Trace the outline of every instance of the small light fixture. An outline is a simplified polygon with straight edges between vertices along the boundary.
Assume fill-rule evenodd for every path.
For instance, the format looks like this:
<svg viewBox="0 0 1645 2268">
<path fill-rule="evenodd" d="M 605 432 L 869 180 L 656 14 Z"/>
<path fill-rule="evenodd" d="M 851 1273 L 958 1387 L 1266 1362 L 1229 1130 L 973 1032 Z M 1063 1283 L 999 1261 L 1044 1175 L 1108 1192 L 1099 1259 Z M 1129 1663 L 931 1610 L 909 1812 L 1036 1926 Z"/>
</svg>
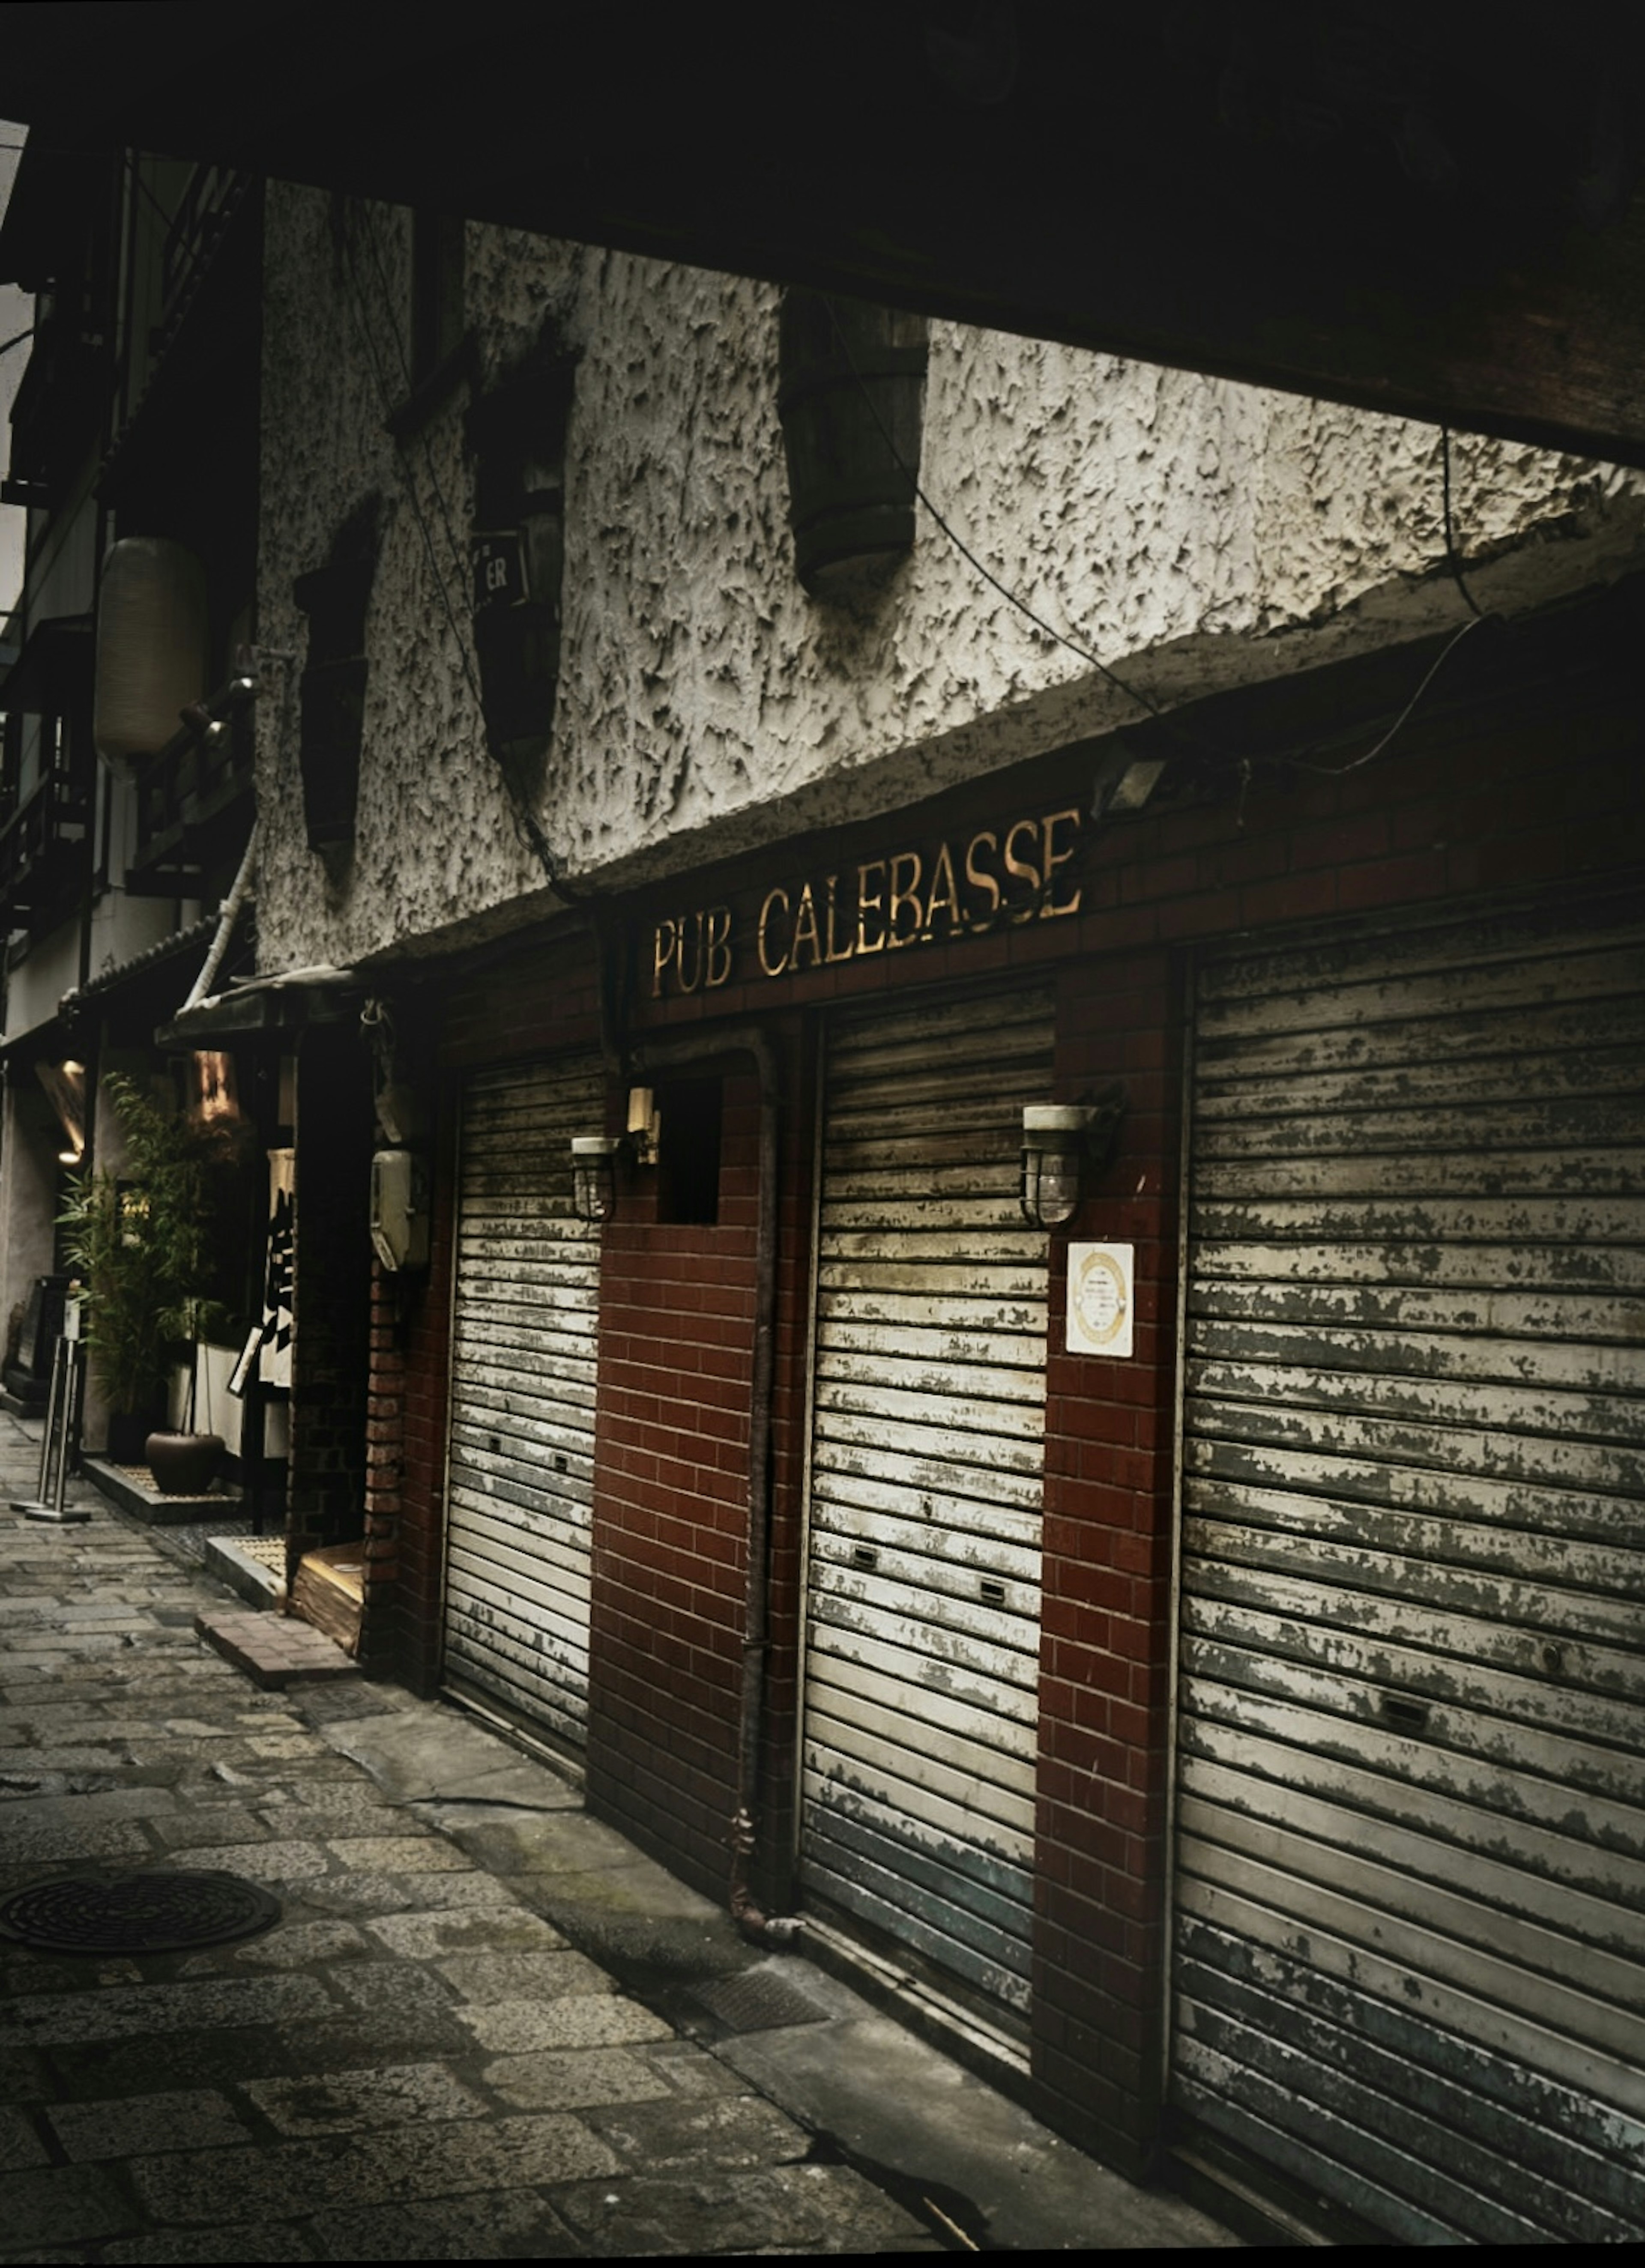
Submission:
<svg viewBox="0 0 1645 2268">
<path fill-rule="evenodd" d="M 1038 1226 L 1048 1228 L 1068 1220 L 1081 1201 L 1082 1173 L 1088 1164 L 1094 1174 L 1103 1170 L 1113 1157 L 1127 1101 L 1125 1086 L 1116 1079 L 1097 1091 L 1088 1090 L 1088 1101 L 1071 1105 L 1028 1106 L 1024 1108 L 1020 1202 L 1024 1216 Z"/>
<path fill-rule="evenodd" d="M 573 1183 L 573 1207 L 578 1218 L 593 1226 L 610 1218 L 616 1208 L 616 1159 L 621 1145 L 618 1138 L 601 1136 L 574 1137 L 571 1143 Z"/>
<path fill-rule="evenodd" d="M 1080 1200 L 1081 1164 L 1089 1130 L 1099 1113 L 1085 1105 L 1050 1105 L 1024 1107 L 1020 1204 L 1026 1218 L 1042 1228 L 1066 1222 L 1075 1212 Z"/>
<path fill-rule="evenodd" d="M 655 1105 L 654 1090 L 649 1086 L 631 1087 L 628 1099 L 627 1137 L 631 1156 L 637 1166 L 653 1167 L 658 1164 L 660 1126 L 660 1116 Z"/>
</svg>

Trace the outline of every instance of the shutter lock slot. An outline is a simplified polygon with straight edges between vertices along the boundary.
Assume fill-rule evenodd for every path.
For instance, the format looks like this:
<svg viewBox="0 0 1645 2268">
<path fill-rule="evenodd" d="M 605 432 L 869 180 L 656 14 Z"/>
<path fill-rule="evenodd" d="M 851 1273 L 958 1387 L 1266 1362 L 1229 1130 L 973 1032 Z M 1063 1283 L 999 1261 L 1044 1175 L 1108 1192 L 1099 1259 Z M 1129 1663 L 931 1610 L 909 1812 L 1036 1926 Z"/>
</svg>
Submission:
<svg viewBox="0 0 1645 2268">
<path fill-rule="evenodd" d="M 993 1579 L 983 1578 L 980 1583 L 980 1594 L 984 1602 L 992 1605 L 1002 1606 L 1006 1603 L 1007 1596 L 1006 1586 L 1003 1582 Z"/>
<path fill-rule="evenodd" d="M 1407 1696 L 1385 1692 L 1381 1695 L 1379 1705 L 1383 1714 L 1395 1730 L 1410 1734 L 1421 1734 L 1428 1729 L 1429 1705 L 1427 1702 Z"/>
<path fill-rule="evenodd" d="M 852 1547 L 852 1564 L 859 1568 L 872 1570 L 877 1566 L 877 1550 L 874 1548 L 861 1543 Z"/>
</svg>

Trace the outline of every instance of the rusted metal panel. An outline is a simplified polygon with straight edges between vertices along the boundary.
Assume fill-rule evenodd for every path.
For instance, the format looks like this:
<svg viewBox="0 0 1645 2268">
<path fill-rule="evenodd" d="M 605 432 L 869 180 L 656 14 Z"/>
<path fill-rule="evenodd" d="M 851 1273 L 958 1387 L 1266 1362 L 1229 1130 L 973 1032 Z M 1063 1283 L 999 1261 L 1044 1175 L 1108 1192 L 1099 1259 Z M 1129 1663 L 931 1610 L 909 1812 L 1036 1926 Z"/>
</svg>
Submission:
<svg viewBox="0 0 1645 2268">
<path fill-rule="evenodd" d="M 469 1081 L 464 1100 L 453 1342 L 445 1623 L 446 1672 L 525 1721 L 576 1746 L 586 1737 L 599 1252 L 598 1233 L 572 1213 L 570 1140 L 603 1123 L 602 1071 L 593 1053 L 483 1073 Z"/>
<path fill-rule="evenodd" d="M 1180 2106 L 1407 2241 L 1617 2240 L 1645 2230 L 1645 932 L 1608 908 L 1572 918 L 1497 917 L 1207 961 L 1197 1007 L 1185 1359 L 1173 2093 Z"/>
<path fill-rule="evenodd" d="M 801 1865 L 807 1884 L 1009 2009 L 1027 2006 L 1038 1667 L 1047 1239 L 1024 1222 L 1016 1202 L 1022 1107 L 1050 1094 L 1053 1006 L 1046 988 L 1023 994 L 939 1003 L 841 1022 L 831 1031 L 826 1064 L 809 1498 Z"/>
</svg>

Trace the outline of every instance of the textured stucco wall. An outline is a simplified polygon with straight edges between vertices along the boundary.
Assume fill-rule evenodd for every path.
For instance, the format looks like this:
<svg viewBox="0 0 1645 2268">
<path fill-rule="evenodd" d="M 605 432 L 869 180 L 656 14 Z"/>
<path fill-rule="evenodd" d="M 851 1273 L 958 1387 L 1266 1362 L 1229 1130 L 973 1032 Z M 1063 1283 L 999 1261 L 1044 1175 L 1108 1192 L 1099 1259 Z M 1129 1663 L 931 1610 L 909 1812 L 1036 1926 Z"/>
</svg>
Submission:
<svg viewBox="0 0 1645 2268">
<path fill-rule="evenodd" d="M 885 808 L 1140 714 L 1120 692 L 989 587 L 923 511 L 915 549 L 876 599 L 847 608 L 808 600 L 794 578 L 778 412 L 775 288 L 471 225 L 467 307 L 488 373 L 517 355 L 550 315 L 579 364 L 568 453 L 564 635 L 557 718 L 539 816 L 570 877 L 614 887 L 815 823 Z M 922 481 L 967 544 L 1029 606 L 1164 705 L 1405 639 L 1466 618 L 1442 559 L 1440 437 L 1433 428 L 942 322 L 932 327 Z M 352 961 L 487 915 L 512 920 L 544 905 L 540 874 L 487 760 L 448 603 L 466 635 L 471 486 L 462 444 L 463 390 L 399 453 L 381 422 L 406 386 L 399 359 L 409 291 L 406 216 L 275 188 L 269 206 L 261 638 L 301 655 L 304 629 L 289 592 L 362 494 L 380 488 L 389 506 L 370 627 L 373 663 L 357 849 L 350 874 L 330 880 L 304 843 L 296 760 L 296 672 L 262 705 L 259 789 L 269 820 L 260 897 L 264 967 Z M 1639 560 L 1645 476 L 1464 435 L 1453 444 L 1455 527 L 1480 602 L 1513 610 L 1612 576 Z"/>
</svg>

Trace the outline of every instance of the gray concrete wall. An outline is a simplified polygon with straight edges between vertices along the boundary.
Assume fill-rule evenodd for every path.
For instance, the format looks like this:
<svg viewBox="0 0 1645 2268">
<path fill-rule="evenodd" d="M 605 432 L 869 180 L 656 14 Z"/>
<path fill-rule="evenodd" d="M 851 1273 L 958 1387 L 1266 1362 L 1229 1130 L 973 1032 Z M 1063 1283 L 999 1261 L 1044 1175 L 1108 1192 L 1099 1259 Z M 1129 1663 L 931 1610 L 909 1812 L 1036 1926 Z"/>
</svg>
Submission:
<svg viewBox="0 0 1645 2268">
<path fill-rule="evenodd" d="M 476 225 L 468 230 L 468 307 L 485 372 L 495 372 L 551 319 L 580 361 L 569 444 L 564 646 L 556 733 L 538 816 L 570 875 L 614 887 L 823 821 L 896 805 L 1140 714 L 1110 681 L 992 591 L 923 512 L 915 550 L 876 600 L 848 608 L 811 600 L 795 580 L 777 404 L 776 289 Z M 1432 428 L 941 322 L 933 325 L 922 472 L 925 487 L 970 548 L 1032 608 L 1164 705 L 1413 637 L 1467 618 L 1442 559 L 1440 437 Z M 260 713 L 260 800 L 267 816 L 260 917 L 265 968 L 354 960 L 467 922 L 520 918 L 541 904 L 541 877 L 482 749 L 476 696 L 464 666 L 471 494 L 461 433 L 465 388 L 397 453 L 382 419 L 406 388 L 400 357 L 409 303 L 407 215 L 277 186 L 269 197 L 261 637 L 300 658 L 305 634 L 291 580 L 320 562 L 348 509 L 373 488 L 389 501 L 369 632 L 373 664 L 352 871 L 329 878 L 304 843 L 296 757 L 298 659 Z M 1480 603 L 1515 610 L 1613 576 L 1639 557 L 1645 476 L 1466 436 L 1454 446 L 1456 527 Z"/>
</svg>

